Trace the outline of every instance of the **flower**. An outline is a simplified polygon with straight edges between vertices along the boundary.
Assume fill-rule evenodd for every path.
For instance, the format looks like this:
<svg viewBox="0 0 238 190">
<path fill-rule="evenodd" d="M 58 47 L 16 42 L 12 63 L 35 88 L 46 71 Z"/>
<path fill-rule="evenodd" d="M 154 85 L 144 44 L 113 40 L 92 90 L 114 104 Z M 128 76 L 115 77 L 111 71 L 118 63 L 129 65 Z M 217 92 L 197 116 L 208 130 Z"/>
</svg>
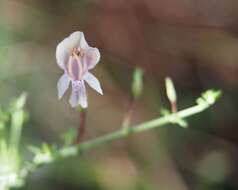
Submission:
<svg viewBox="0 0 238 190">
<path fill-rule="evenodd" d="M 80 105 L 84 108 L 88 107 L 87 97 L 86 93 L 85 82 L 92 88 L 102 95 L 102 90 L 99 82 L 95 76 L 88 71 L 94 68 L 100 59 L 100 53 L 98 49 L 89 46 L 85 39 L 83 32 L 78 31 L 73 33 L 62 41 L 58 45 L 56 49 L 56 58 L 58 66 L 65 72 L 60 78 L 57 83 L 58 93 L 58 98 L 61 99 L 64 94 L 69 87 L 70 83 L 72 84 L 72 92 L 69 101 L 72 107 L 76 107 L 76 106 Z"/>
</svg>

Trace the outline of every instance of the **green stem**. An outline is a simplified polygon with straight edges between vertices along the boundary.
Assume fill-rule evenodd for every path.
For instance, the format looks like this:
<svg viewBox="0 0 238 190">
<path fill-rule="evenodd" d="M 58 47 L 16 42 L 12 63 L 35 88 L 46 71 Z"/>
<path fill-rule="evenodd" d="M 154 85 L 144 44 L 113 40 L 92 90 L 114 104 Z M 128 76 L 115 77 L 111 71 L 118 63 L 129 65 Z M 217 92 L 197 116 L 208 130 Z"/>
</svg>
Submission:
<svg viewBox="0 0 238 190">
<path fill-rule="evenodd" d="M 154 119 L 150 121 L 129 127 L 122 127 L 118 130 L 94 139 L 83 142 L 82 143 L 54 150 L 51 151 L 48 146 L 42 153 L 40 152 L 36 153 L 36 154 L 32 161 L 25 165 L 22 169 L 19 174 L 21 179 L 25 179 L 29 174 L 34 171 L 39 167 L 53 162 L 57 159 L 61 159 L 66 158 L 77 155 L 88 150 L 96 147 L 103 144 L 109 143 L 113 141 L 127 137 L 131 135 L 159 127 L 161 127 L 167 124 L 177 124 L 181 126 L 181 127 L 185 127 L 185 125 L 180 123 L 187 123 L 183 119 L 201 112 L 205 110 L 213 104 L 214 104 L 221 94 L 221 91 L 209 90 L 204 92 L 201 97 L 197 99 L 197 105 L 191 107 L 177 112 L 169 114 L 159 118 Z M 17 145 L 19 143 L 13 143 Z"/>
<path fill-rule="evenodd" d="M 36 156 L 31 163 L 22 168 L 20 175 L 22 179 L 26 178 L 29 174 L 34 171 L 39 167 L 53 162 L 57 159 L 61 159 L 66 158 L 77 155 L 84 152 L 103 144 L 109 143 L 116 140 L 124 138 L 131 135 L 159 127 L 161 127 L 167 124 L 178 124 L 182 127 L 185 127 L 181 123 L 183 119 L 201 112 L 205 110 L 213 104 L 215 103 L 216 99 L 220 96 L 221 92 L 209 90 L 202 94 L 202 97 L 198 98 L 197 101 L 198 104 L 189 108 L 182 110 L 178 112 L 169 114 L 159 118 L 154 119 L 150 121 L 129 127 L 122 127 L 118 130 L 94 139 L 83 142 L 82 143 L 59 149 L 50 151 L 50 150 L 42 155 L 38 154 L 34 155 Z M 41 159 L 39 161 L 39 155 Z"/>
<path fill-rule="evenodd" d="M 10 144 L 10 149 L 12 152 L 14 156 L 16 156 L 18 149 L 21 136 L 22 131 L 22 127 L 24 120 L 24 111 L 19 109 L 20 110 L 15 110 L 12 114 L 11 124 L 10 139 L 9 146 Z"/>
<path fill-rule="evenodd" d="M 179 111 L 179 112 L 168 115 L 140 124 L 136 125 L 132 127 L 125 128 L 121 128 L 120 130 L 107 134 L 101 137 L 95 138 L 95 139 L 84 142 L 76 146 L 67 147 L 60 150 L 59 157 L 63 158 L 76 155 L 79 153 L 86 151 L 97 146 L 111 142 L 128 136 L 133 134 L 138 133 L 149 130 L 154 128 L 163 126 L 170 123 L 174 123 L 176 117 L 177 119 L 178 117 L 182 119 L 201 112 L 206 109 L 211 105 L 207 103 L 208 104 L 201 104 Z"/>
</svg>

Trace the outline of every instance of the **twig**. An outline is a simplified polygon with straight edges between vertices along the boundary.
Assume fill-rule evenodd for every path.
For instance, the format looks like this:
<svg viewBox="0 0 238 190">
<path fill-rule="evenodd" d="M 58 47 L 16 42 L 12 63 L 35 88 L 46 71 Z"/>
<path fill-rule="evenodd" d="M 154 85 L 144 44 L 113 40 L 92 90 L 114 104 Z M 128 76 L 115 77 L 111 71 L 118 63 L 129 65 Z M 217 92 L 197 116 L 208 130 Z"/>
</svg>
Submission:
<svg viewBox="0 0 238 190">
<path fill-rule="evenodd" d="M 171 109 L 172 113 L 176 113 L 177 111 L 177 103 L 175 102 L 171 102 Z"/>
<path fill-rule="evenodd" d="M 135 99 L 133 98 L 132 97 L 127 108 L 127 110 L 122 123 L 122 127 L 125 128 L 130 127 L 128 126 L 132 123 L 131 122 L 133 111 L 135 104 Z"/>
<path fill-rule="evenodd" d="M 180 112 L 170 114 L 147 122 L 130 127 L 125 128 L 121 128 L 120 130 L 96 138 L 82 143 L 77 146 L 73 146 L 61 149 L 58 156 L 62 158 L 73 156 L 86 151 L 97 146 L 111 142 L 128 136 L 133 134 L 138 133 L 149 130 L 155 128 L 163 126 L 170 123 L 174 123 L 174 118 L 178 117 L 182 119 L 201 112 L 208 108 L 211 104 L 201 104 L 179 111 Z"/>
<path fill-rule="evenodd" d="M 164 126 L 168 124 L 179 124 L 183 119 L 188 117 L 199 113 L 205 110 L 215 103 L 215 102 L 222 92 L 219 91 L 215 92 L 211 90 L 202 94 L 202 97 L 197 99 L 197 105 L 182 110 L 175 113 L 172 113 L 168 115 L 158 118 L 139 124 L 133 126 L 129 126 L 125 128 L 122 127 L 118 130 L 94 139 L 83 142 L 79 144 L 76 144 L 58 149 L 53 149 L 52 151 L 45 153 L 47 154 L 40 155 L 42 159 L 35 159 L 31 162 L 30 167 L 27 168 L 27 165 L 22 168 L 22 178 L 24 178 L 40 166 L 48 164 L 53 162 L 58 159 L 62 159 L 78 155 L 98 146 L 112 142 L 129 136 L 138 133 L 150 130 L 156 128 Z"/>
</svg>

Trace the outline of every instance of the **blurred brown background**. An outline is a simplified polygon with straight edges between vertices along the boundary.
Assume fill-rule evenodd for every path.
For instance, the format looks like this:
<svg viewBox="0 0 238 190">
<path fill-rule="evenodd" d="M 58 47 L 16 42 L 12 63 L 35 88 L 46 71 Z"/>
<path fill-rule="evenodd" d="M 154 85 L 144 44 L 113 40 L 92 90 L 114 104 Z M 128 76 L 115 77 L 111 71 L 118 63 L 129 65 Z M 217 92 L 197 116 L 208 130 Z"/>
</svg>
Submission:
<svg viewBox="0 0 238 190">
<path fill-rule="evenodd" d="M 195 98 L 199 96 L 202 91 L 209 88 L 217 88 L 223 91 L 222 99 L 213 107 L 207 111 L 189 119 L 190 128 L 186 130 L 176 126 L 169 126 L 156 130 L 137 135 L 108 145 L 99 147 L 80 157 L 59 162 L 43 168 L 39 171 L 33 174 L 22 189 L 44 189 L 117 190 L 172 190 L 229 190 L 238 189 L 237 177 L 238 173 L 238 131 L 237 127 L 238 83 L 238 0 L 87 0 L 0 0 L 0 98 L 1 104 L 6 104 L 11 97 L 19 95 L 23 90 L 29 94 L 27 109 L 30 113 L 30 120 L 24 130 L 24 143 L 30 143 L 37 144 L 43 141 L 51 143 L 60 143 L 62 134 L 71 127 L 76 127 L 79 122 L 78 113 L 69 106 L 68 101 L 69 91 L 62 101 L 57 101 L 56 84 L 62 72 L 55 63 L 55 48 L 60 41 L 71 33 L 78 30 L 83 31 L 89 44 L 99 48 L 103 59 L 93 72 L 100 79 L 104 92 L 104 96 L 99 96 L 89 88 L 89 107 L 87 121 L 87 138 L 92 138 L 117 129 L 120 125 L 131 95 L 130 89 L 133 67 L 140 65 L 145 71 L 145 87 L 143 96 L 136 104 L 133 114 L 133 122 L 138 123 L 158 116 L 161 108 L 170 106 L 166 99 L 164 87 L 164 78 L 168 76 L 172 77 L 175 83 L 178 94 L 179 109 L 193 105 Z"/>
</svg>

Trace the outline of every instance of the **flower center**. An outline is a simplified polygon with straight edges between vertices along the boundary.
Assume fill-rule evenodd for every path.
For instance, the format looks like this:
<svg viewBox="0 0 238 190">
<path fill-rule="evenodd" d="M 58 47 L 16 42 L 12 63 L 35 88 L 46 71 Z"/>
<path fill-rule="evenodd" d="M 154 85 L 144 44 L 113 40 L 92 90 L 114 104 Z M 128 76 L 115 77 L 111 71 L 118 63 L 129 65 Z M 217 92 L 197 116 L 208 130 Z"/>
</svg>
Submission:
<svg viewBox="0 0 238 190">
<path fill-rule="evenodd" d="M 86 66 L 87 65 L 83 64 L 83 59 L 85 54 L 83 50 L 79 48 L 79 49 L 74 48 L 72 51 L 67 64 L 67 71 L 70 77 L 74 80 L 81 80 L 84 73 L 85 73 L 86 69 Z"/>
</svg>

